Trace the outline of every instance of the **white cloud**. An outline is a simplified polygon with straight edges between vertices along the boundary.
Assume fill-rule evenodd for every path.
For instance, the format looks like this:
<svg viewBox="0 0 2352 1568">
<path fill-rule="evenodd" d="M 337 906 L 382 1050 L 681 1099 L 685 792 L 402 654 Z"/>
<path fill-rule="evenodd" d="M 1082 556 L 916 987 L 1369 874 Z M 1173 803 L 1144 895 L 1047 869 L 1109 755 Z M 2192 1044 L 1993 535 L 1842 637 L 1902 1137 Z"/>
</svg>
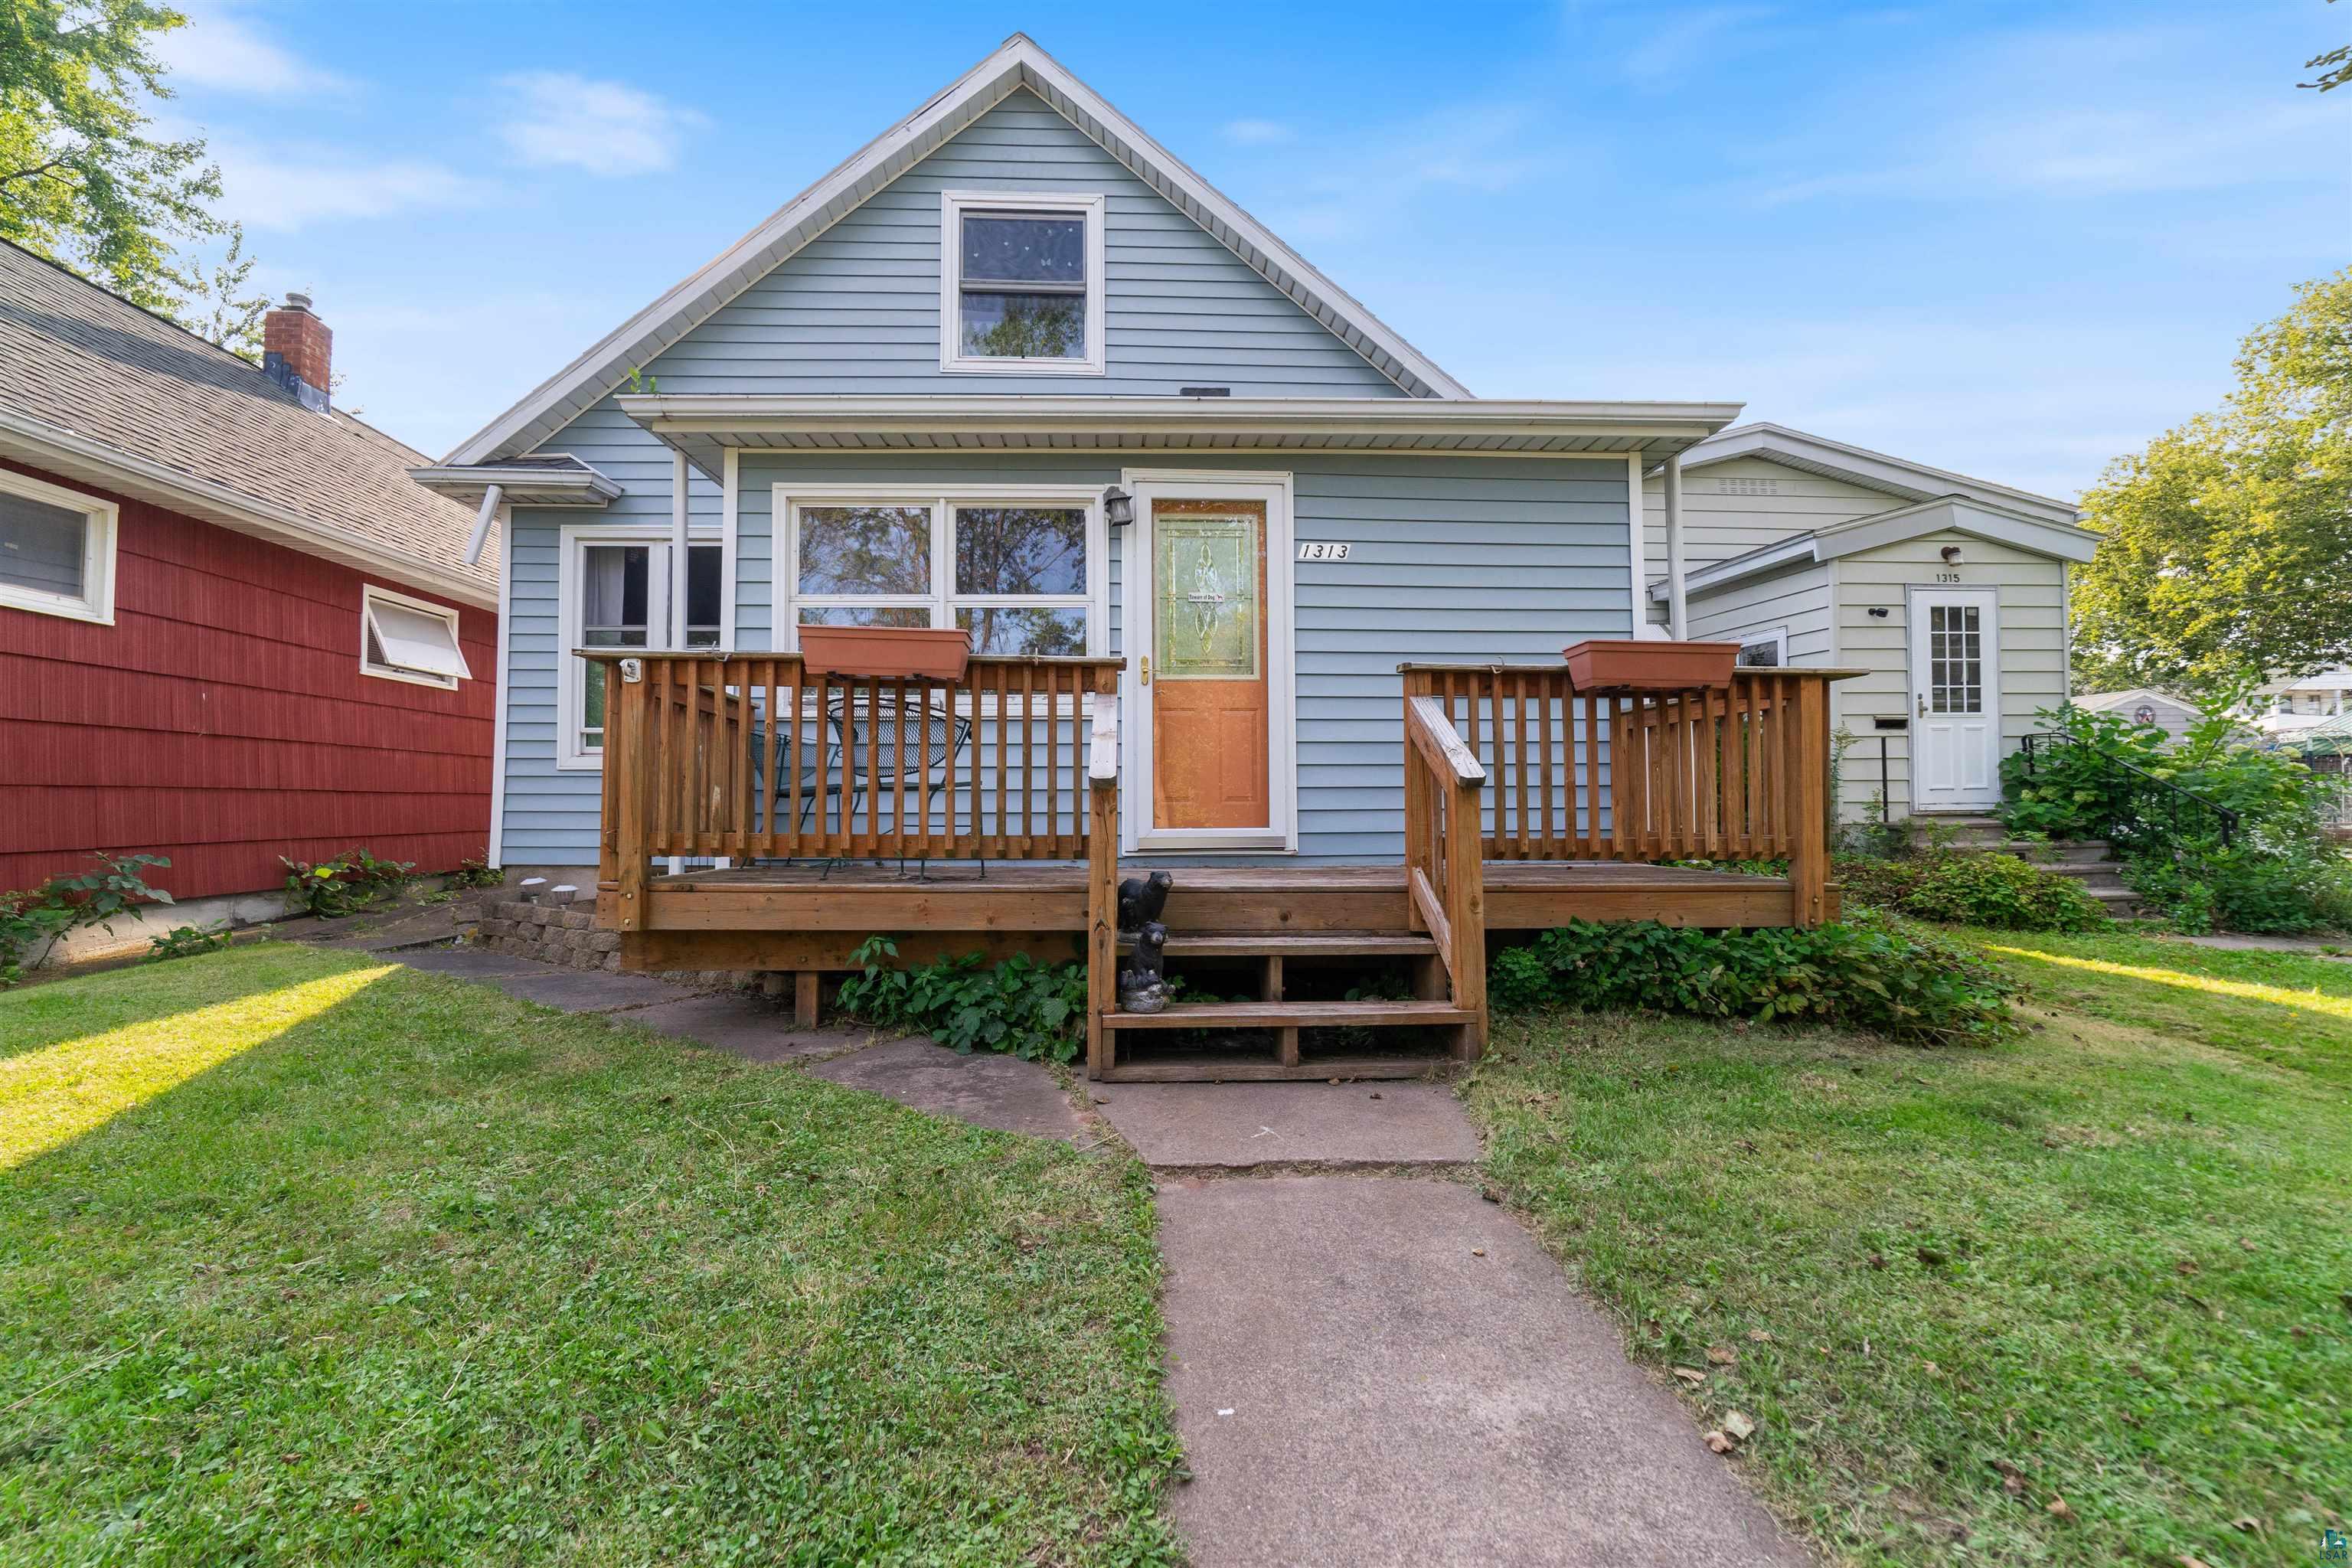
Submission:
<svg viewBox="0 0 2352 1568">
<path fill-rule="evenodd" d="M 156 50 L 169 68 L 168 82 L 258 95 L 304 98 L 348 91 L 352 85 L 347 78 L 306 60 L 268 37 L 263 28 L 237 10 L 233 0 L 182 0 L 187 25 L 161 37 Z"/>
<path fill-rule="evenodd" d="M 242 144 L 215 141 L 210 151 L 223 173 L 222 215 L 257 230 L 289 232 L 327 221 L 383 218 L 401 213 L 475 205 L 487 199 L 494 186 L 427 160 L 358 160 L 331 149 L 263 152 Z"/>
<path fill-rule="evenodd" d="M 517 100 L 515 115 L 498 129 L 518 162 L 531 167 L 573 166 L 597 175 L 620 176 L 658 172 L 674 166 L 686 133 L 709 123 L 701 112 L 671 105 L 653 95 L 618 82 L 593 80 L 569 72 L 530 72 L 506 77 L 500 85 Z"/>
<path fill-rule="evenodd" d="M 1748 31 L 1774 14 L 1775 7 L 1751 5 L 1717 5 L 1706 6 L 1650 26 L 1642 40 L 1626 56 L 1622 66 L 1627 77 L 1644 86 L 1663 86 L 1682 76 L 1706 58 L 1745 51 Z"/>
<path fill-rule="evenodd" d="M 1297 133 L 1294 127 L 1283 122 L 1270 120 L 1243 118 L 1227 122 L 1222 129 L 1226 140 L 1241 145 L 1273 145 L 1286 143 L 1295 140 Z"/>
</svg>

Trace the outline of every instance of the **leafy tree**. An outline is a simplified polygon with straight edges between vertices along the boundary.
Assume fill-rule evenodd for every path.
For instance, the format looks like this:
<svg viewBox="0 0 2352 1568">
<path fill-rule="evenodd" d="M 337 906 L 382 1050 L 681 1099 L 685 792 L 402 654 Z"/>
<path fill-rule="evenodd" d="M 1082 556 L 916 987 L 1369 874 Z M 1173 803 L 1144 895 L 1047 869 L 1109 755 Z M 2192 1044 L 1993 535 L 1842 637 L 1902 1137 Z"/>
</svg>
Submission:
<svg viewBox="0 0 2352 1568">
<path fill-rule="evenodd" d="M 149 134 L 152 121 L 141 108 L 143 98 L 168 99 L 163 66 L 151 51 L 154 37 L 185 24 L 184 15 L 146 0 L 0 0 L 0 237 L 67 264 L 144 307 L 174 316 L 191 282 L 175 266 L 175 241 L 216 236 L 225 230 L 207 205 L 220 195 L 220 176 L 200 139 L 165 140 Z"/>
<path fill-rule="evenodd" d="M 256 261 L 243 254 L 243 226 L 232 223 L 227 228 L 228 243 L 219 260 L 189 279 L 188 293 L 177 314 L 184 325 L 216 344 L 258 363 L 262 353 L 264 320 L 271 302 L 267 293 L 246 293 Z"/>
<path fill-rule="evenodd" d="M 2352 80 L 2352 45 L 2346 45 L 2322 53 L 2306 61 L 2305 68 L 2322 72 L 2317 80 L 2299 83 L 2299 87 L 2325 91 L 2331 90 Z M 2336 0 L 2327 0 L 2332 5 Z"/>
<path fill-rule="evenodd" d="M 2089 521 L 2106 536 L 2095 561 L 2081 570 L 2073 596 L 2079 680 L 2093 688 L 2166 683 L 2209 689 L 2306 673 L 2352 658 L 2352 268 L 2298 288 L 2293 309 L 2247 337 L 2237 359 L 2238 384 L 2223 405 L 2156 438 L 2145 451 L 2118 458 L 2083 501 Z"/>
</svg>

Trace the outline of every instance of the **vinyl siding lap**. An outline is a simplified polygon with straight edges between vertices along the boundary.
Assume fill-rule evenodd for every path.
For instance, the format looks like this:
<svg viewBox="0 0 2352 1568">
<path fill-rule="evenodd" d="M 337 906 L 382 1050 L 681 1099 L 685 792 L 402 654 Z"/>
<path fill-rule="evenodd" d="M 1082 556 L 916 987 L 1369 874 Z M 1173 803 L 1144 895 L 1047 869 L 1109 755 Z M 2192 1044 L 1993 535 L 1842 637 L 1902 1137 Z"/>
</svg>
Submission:
<svg viewBox="0 0 2352 1568">
<path fill-rule="evenodd" d="M 1783 626 L 1789 634 L 1788 658 L 1791 665 L 1824 665 L 1831 661 L 1831 572 L 1826 564 L 1810 566 L 1745 583 L 1691 601 L 1689 631 L 1695 638 L 1742 639 Z"/>
<path fill-rule="evenodd" d="M 751 286 L 646 367 L 667 393 L 1035 395 L 1047 392 L 1172 395 L 1186 384 L 1230 385 L 1234 395 L 1403 395 L 1376 369 L 1034 95 L 1018 91 Z M 988 189 L 1104 195 L 1107 374 L 1071 377 L 946 373 L 940 368 L 941 192 Z"/>
<path fill-rule="evenodd" d="M 739 469 L 739 648 L 759 652 L 772 647 L 778 563 L 773 560 L 773 486 L 855 484 L 920 494 L 927 486 L 1038 483 L 1109 485 L 1127 467 L 1292 473 L 1298 540 L 1345 539 L 1355 546 L 1349 561 L 1296 563 L 1296 689 L 1301 858 L 1324 861 L 1392 861 L 1402 850 L 1400 662 L 1555 662 L 1562 646 L 1581 637 L 1627 635 L 1627 491 L 1622 461 L 1317 454 L 799 454 L 744 453 Z M 598 775 L 553 771 L 557 513 L 516 518 L 513 641 L 515 707 L 510 710 L 505 858 L 513 864 L 583 865 L 593 859 Z M 1112 651 L 1118 652 L 1123 531 L 1113 531 L 1109 568 Z"/>
<path fill-rule="evenodd" d="M 1850 754 L 1841 788 L 1846 816 L 1857 816 L 1879 785 L 1878 736 L 1870 721 L 1908 713 L 1912 709 L 1907 589 L 1935 587 L 1944 545 L 1958 544 L 1963 551 L 1961 587 L 1990 587 L 1997 591 L 2001 729 L 2009 746 L 2041 727 L 2036 711 L 2065 700 L 2068 640 L 2064 619 L 2063 562 L 1952 532 L 1937 532 L 1838 561 L 1838 663 L 1868 671 L 1832 689 L 1837 721 L 1864 739 Z M 1892 806 L 1898 815 L 1908 809 L 1908 736 L 1902 731 L 1885 734 Z M 1868 615 L 1872 605 L 1890 611 L 1884 620 Z"/>
<path fill-rule="evenodd" d="M 1691 572 L 1797 533 L 1904 506 L 1906 499 L 1755 457 L 1710 464 L 1685 474 L 1683 501 L 1685 566 Z M 1662 581 L 1667 573 L 1663 476 L 1644 481 L 1645 581 Z M 1770 480 L 1778 492 L 1771 495 L 1724 494 L 1719 485 L 1725 480 Z M 1653 605 L 1652 620 L 1664 624 L 1665 606 Z"/>
</svg>

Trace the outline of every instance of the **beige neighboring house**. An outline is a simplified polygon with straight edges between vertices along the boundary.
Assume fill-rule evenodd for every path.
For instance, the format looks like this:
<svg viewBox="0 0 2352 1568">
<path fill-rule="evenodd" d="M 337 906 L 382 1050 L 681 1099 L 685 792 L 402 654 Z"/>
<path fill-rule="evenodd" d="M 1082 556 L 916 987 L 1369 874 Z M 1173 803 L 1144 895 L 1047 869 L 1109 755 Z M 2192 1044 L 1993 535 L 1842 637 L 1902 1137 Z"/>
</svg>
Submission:
<svg viewBox="0 0 2352 1568">
<path fill-rule="evenodd" d="M 2067 568 L 2091 559 L 2097 541 L 2070 502 L 1928 467 L 1769 423 L 1729 427 L 1685 451 L 1675 472 L 1654 470 L 1645 485 L 1645 543 L 1652 622 L 1663 633 L 1743 643 L 1743 663 L 1864 668 L 1868 673 L 1832 687 L 1833 721 L 1855 737 L 1842 767 L 1841 812 L 1850 821 L 1872 815 L 1882 793 L 1887 816 L 1982 813 L 2000 801 L 2000 763 L 2068 693 Z"/>
<path fill-rule="evenodd" d="M 2295 679 L 2278 681 L 2258 688 L 2253 700 L 2248 705 L 2250 721 L 2258 731 L 2273 739 L 2284 740 L 2298 736 L 2352 710 L 2352 667 L 2332 667 Z"/>
<path fill-rule="evenodd" d="M 2138 688 L 2109 692 L 2074 694 L 2073 700 L 2076 706 L 2086 710 L 2121 714 L 2137 723 L 2154 725 L 2176 740 L 2202 717 L 2200 710 L 2189 700 L 2158 689 Z"/>
</svg>

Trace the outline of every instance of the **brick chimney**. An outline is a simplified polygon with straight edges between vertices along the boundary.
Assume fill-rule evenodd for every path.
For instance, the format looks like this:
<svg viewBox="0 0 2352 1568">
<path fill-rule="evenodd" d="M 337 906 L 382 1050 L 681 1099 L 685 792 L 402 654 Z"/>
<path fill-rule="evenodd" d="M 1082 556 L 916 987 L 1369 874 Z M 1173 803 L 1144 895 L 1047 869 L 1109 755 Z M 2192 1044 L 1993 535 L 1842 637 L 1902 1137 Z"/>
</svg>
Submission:
<svg viewBox="0 0 2352 1568">
<path fill-rule="evenodd" d="M 282 307 L 270 310 L 264 319 L 263 369 L 316 413 L 329 412 L 332 332 L 311 310 L 310 296 L 299 292 L 289 292 Z"/>
</svg>

